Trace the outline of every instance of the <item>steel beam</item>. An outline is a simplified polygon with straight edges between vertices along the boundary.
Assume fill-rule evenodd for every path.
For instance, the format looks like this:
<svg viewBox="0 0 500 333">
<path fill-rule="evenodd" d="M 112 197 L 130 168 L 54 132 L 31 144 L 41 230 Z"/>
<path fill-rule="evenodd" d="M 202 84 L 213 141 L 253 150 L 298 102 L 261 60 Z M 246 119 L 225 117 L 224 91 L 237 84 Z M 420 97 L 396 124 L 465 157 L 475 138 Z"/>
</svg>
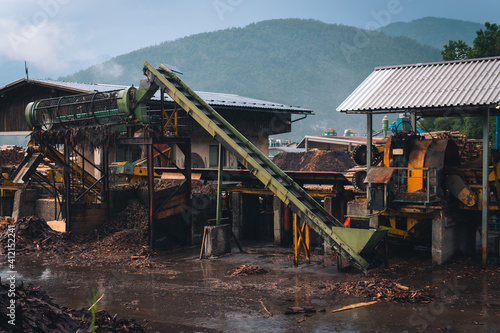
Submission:
<svg viewBox="0 0 500 333">
<path fill-rule="evenodd" d="M 485 265 L 487 261 L 487 255 L 488 213 L 489 185 L 488 183 L 489 169 L 489 121 L 490 123 L 489 117 L 490 111 L 487 107 L 483 113 L 483 152 L 482 175 L 482 263 Z"/>
</svg>

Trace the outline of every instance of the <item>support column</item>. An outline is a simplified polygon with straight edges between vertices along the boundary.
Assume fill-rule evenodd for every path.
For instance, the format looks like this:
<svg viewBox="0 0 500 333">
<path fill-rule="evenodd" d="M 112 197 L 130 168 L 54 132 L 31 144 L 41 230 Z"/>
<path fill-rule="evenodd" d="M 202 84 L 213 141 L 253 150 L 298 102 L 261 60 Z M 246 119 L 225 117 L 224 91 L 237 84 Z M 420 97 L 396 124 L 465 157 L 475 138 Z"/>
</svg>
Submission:
<svg viewBox="0 0 500 333">
<path fill-rule="evenodd" d="M 331 245 L 324 240 L 324 254 L 325 256 L 324 260 L 324 264 L 327 265 L 331 266 L 333 263 L 333 259 L 332 261 L 333 255 L 333 250 L 331 247 Z M 341 222 L 343 222 L 342 220 L 337 217 L 339 216 L 335 216 L 333 210 L 333 198 L 329 196 L 328 196 L 324 198 L 324 209 L 335 217 Z"/>
<path fill-rule="evenodd" d="M 410 116 L 410 122 L 412 130 L 412 132 L 417 132 L 417 125 L 416 116 L 415 112 L 412 112 Z"/>
<path fill-rule="evenodd" d="M 453 256 L 454 252 L 450 245 L 454 243 L 453 229 L 447 226 L 453 222 L 449 219 L 443 215 L 442 216 L 432 219 L 432 264 L 435 265 L 442 265 L 447 261 Z"/>
<path fill-rule="evenodd" d="M 275 196 L 273 198 L 274 221 L 274 245 L 277 246 L 282 246 L 283 244 L 283 240 L 284 236 L 283 232 L 284 220 L 284 213 L 283 204 L 279 197 Z"/>
<path fill-rule="evenodd" d="M 490 113 L 488 108 L 483 111 L 483 154 L 482 177 L 482 262 L 484 266 L 487 261 L 487 236 L 488 232 L 487 228 L 488 224 L 488 212 L 489 187 L 488 181 L 489 171 L 488 167 L 489 163 L 489 115 Z"/>
<path fill-rule="evenodd" d="M 149 244 L 152 248 L 154 245 L 154 237 L 155 233 L 154 226 L 154 172 L 154 167 L 153 158 L 154 160 L 153 144 L 151 143 L 146 145 L 147 155 L 148 182 L 149 204 Z"/>
<path fill-rule="evenodd" d="M 432 219 L 432 261 L 433 265 L 440 265 L 445 263 L 451 259 L 457 254 L 472 255 L 475 249 L 475 231 L 478 225 L 472 221 L 477 221 L 478 216 L 475 212 L 467 214 L 462 212 L 454 214 L 449 212 L 447 213 L 442 212 L 439 216 Z"/>
<path fill-rule="evenodd" d="M 221 225 L 222 211 L 222 184 L 223 162 L 223 148 L 221 144 L 219 142 L 218 151 L 218 172 L 217 193 L 217 200 L 216 221 L 216 225 Z"/>
<path fill-rule="evenodd" d="M 101 151 L 100 155 L 101 159 L 101 169 L 104 176 L 103 182 L 104 192 L 103 197 L 105 202 L 107 218 L 110 219 L 111 217 L 111 211 L 110 192 L 109 169 L 109 153 L 108 148 L 104 147 L 100 147 Z"/>
<path fill-rule="evenodd" d="M 64 155 L 66 167 L 65 165 L 63 169 L 64 177 L 64 199 L 65 203 L 64 208 L 65 212 L 64 216 L 66 224 L 66 232 L 72 231 L 72 225 L 70 208 L 71 206 L 71 171 L 69 167 L 71 164 L 71 160 L 70 155 L 71 149 L 69 145 L 68 138 L 64 145 Z"/>
<path fill-rule="evenodd" d="M 373 120 L 371 111 L 367 114 L 367 154 L 366 158 L 367 162 L 367 175 L 369 171 L 371 166 L 372 160 L 372 120 Z M 367 185 L 367 193 L 366 191 L 367 199 L 367 203 L 369 203 L 371 199 L 370 196 L 370 189 L 371 185 L 369 182 Z M 371 214 L 371 210 L 367 210 L 367 215 Z"/>
<path fill-rule="evenodd" d="M 243 201 L 242 197 L 243 197 L 241 192 L 232 192 L 231 195 L 232 226 L 232 230 L 237 239 L 240 239 L 241 235 L 241 230 L 243 222 L 243 211 L 242 207 Z"/>
</svg>

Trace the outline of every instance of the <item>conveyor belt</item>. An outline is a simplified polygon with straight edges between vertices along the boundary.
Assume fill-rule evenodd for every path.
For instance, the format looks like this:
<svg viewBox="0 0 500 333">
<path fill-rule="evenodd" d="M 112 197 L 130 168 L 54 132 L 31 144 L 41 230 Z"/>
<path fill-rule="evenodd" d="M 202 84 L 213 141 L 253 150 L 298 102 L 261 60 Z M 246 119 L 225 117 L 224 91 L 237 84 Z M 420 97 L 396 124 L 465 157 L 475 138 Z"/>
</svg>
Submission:
<svg viewBox="0 0 500 333">
<path fill-rule="evenodd" d="M 240 162 L 257 178 L 297 214 L 304 221 L 343 256 L 365 272 L 372 262 L 374 249 L 386 234 L 386 231 L 344 228 L 343 224 L 332 216 L 285 173 L 281 170 L 230 124 L 185 84 L 169 69 L 162 63 L 158 71 L 146 62 L 144 68 L 145 75 L 155 84 L 162 89 L 213 137 L 217 141 L 237 157 Z"/>
</svg>

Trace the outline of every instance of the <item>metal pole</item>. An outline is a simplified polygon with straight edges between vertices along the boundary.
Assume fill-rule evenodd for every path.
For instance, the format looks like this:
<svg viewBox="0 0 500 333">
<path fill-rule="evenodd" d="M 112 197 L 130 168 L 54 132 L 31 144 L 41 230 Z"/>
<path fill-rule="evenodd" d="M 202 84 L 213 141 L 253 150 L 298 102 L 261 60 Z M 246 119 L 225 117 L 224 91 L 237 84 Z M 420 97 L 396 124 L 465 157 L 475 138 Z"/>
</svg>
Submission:
<svg viewBox="0 0 500 333">
<path fill-rule="evenodd" d="M 65 189 L 64 194 L 65 208 L 66 230 L 67 232 L 72 231 L 71 210 L 70 212 L 71 202 L 71 172 L 70 168 L 71 162 L 69 141 L 66 137 L 64 147 L 64 153 L 65 165 L 63 169 L 64 171 L 64 184 Z"/>
<path fill-rule="evenodd" d="M 484 266 L 487 261 L 487 236 L 488 232 L 487 228 L 488 218 L 488 208 L 489 188 L 488 184 L 489 148 L 489 109 L 485 109 L 483 113 L 483 149 L 482 182 L 482 262 Z"/>
<path fill-rule="evenodd" d="M 367 154 L 366 158 L 367 164 L 367 175 L 369 171 L 371 166 L 372 160 L 372 126 L 373 128 L 372 120 L 373 120 L 371 111 L 367 114 Z M 367 203 L 369 203 L 371 199 L 370 194 L 370 190 L 371 184 L 369 183 L 367 187 Z M 371 210 L 367 210 L 367 214 L 371 214 Z"/>
<path fill-rule="evenodd" d="M 154 234 L 155 236 L 154 227 L 154 165 L 153 161 L 154 157 L 153 144 L 146 144 L 147 158 L 148 185 L 149 201 L 149 244 L 152 248 L 154 244 Z"/>
<path fill-rule="evenodd" d="M 417 128 L 417 123 L 416 116 L 415 112 L 412 112 L 410 118 L 411 126 L 412 128 L 412 132 L 416 133 L 417 131 L 418 133 Z"/>
<path fill-rule="evenodd" d="M 223 161 L 223 148 L 221 144 L 219 142 L 218 151 L 218 175 L 217 196 L 217 204 L 216 221 L 216 225 L 220 225 L 221 224 L 222 206 L 222 183 Z"/>
<path fill-rule="evenodd" d="M 495 148 L 498 149 L 500 148 L 500 117 L 498 116 L 496 116 L 496 135 Z"/>
</svg>

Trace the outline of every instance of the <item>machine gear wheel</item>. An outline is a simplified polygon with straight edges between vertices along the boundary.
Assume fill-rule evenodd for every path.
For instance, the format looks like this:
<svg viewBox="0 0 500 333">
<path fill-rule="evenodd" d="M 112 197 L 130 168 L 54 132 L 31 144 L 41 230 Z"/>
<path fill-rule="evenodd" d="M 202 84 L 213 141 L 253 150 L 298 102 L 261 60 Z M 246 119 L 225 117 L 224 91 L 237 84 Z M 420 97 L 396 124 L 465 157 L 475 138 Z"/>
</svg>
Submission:
<svg viewBox="0 0 500 333">
<path fill-rule="evenodd" d="M 355 189 L 362 192 L 366 192 L 367 188 L 367 184 L 364 183 L 367 174 L 366 170 L 358 170 L 360 171 L 356 171 L 352 177 L 352 181 L 351 181 Z"/>
<path fill-rule="evenodd" d="M 352 158 L 355 163 L 360 166 L 366 166 L 367 160 L 367 146 L 363 144 L 357 146 L 352 150 L 351 155 Z M 374 166 L 378 164 L 382 159 L 383 156 L 373 144 L 372 146 L 372 161 L 371 165 Z"/>
</svg>

